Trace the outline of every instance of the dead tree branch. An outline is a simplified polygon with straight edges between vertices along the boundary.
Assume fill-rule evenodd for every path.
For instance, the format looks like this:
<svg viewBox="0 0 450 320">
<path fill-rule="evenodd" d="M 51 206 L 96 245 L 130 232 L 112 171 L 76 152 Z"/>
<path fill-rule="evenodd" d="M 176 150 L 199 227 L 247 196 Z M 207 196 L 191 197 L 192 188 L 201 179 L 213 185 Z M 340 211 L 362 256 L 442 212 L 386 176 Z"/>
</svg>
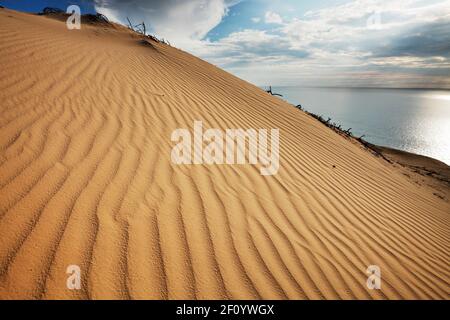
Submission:
<svg viewBox="0 0 450 320">
<path fill-rule="evenodd" d="M 266 92 L 272 95 L 273 96 L 277 96 L 284 97 L 280 94 L 274 93 L 272 92 L 272 88 L 270 85 L 269 88 Z"/>
</svg>

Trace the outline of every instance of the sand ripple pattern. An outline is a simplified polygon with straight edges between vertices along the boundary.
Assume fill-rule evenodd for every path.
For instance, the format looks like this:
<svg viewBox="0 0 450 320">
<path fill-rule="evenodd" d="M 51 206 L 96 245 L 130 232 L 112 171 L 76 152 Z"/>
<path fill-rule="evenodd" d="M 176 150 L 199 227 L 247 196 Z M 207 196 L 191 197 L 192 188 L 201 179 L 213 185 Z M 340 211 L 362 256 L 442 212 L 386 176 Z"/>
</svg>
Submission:
<svg viewBox="0 0 450 320">
<path fill-rule="evenodd" d="M 62 22 L 0 9 L 0 298 L 55 299 L 412 299 L 449 299 L 450 206 L 426 188 L 418 186 L 392 167 L 284 102 L 233 76 L 182 51 L 163 45 L 144 46 L 124 28 L 83 27 L 82 31 L 68 31 Z M 255 166 L 175 166 L 170 162 L 171 132 L 177 128 L 191 128 L 194 120 L 201 120 L 209 128 L 279 128 L 281 136 L 281 166 L 278 175 L 263 177 Z M 82 290 L 73 291 L 66 289 L 67 265 L 80 265 L 82 272 Z M 377 264 L 382 269 L 382 290 L 367 290 L 366 267 Z"/>
</svg>

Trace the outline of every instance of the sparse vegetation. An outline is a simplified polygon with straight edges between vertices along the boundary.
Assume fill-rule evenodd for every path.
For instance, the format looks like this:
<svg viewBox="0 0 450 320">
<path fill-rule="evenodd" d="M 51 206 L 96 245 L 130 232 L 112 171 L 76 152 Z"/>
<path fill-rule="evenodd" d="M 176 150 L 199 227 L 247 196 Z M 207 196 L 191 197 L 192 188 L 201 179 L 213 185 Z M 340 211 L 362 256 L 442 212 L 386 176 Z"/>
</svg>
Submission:
<svg viewBox="0 0 450 320">
<path fill-rule="evenodd" d="M 132 30 L 145 36 L 146 36 L 146 27 L 145 22 L 139 23 L 141 24 L 133 25 L 131 21 L 128 16 L 127 18 L 128 24 L 128 28 Z"/>
<path fill-rule="evenodd" d="M 163 39 L 160 39 L 153 35 L 147 34 L 147 29 L 145 23 L 145 22 L 135 25 L 134 26 L 129 17 L 127 17 L 128 24 L 128 28 L 133 31 L 143 36 L 144 37 L 143 41 L 145 42 L 146 39 L 149 39 L 158 43 L 167 44 L 165 45 L 170 45 L 170 43 L 166 40 L 162 38 Z"/>
<path fill-rule="evenodd" d="M 128 28 L 134 32 L 142 36 L 143 38 L 142 40 L 144 44 L 148 44 L 146 40 L 151 40 L 155 42 L 170 45 L 169 41 L 162 38 L 160 39 L 153 35 L 147 34 L 148 29 L 144 22 L 137 24 L 133 24 L 130 18 L 127 17 L 128 24 Z M 81 15 L 82 21 L 86 23 L 94 24 L 96 23 L 112 25 L 108 18 L 105 15 L 98 13 L 94 14 L 85 14 Z M 52 7 L 46 7 L 37 15 L 43 15 L 53 17 L 59 19 L 66 19 L 71 14 L 67 14 L 64 10 L 58 8 Z"/>
<path fill-rule="evenodd" d="M 94 14 L 85 14 L 81 15 L 82 22 L 94 24 L 95 23 L 106 24 L 110 24 L 110 21 L 105 15 L 98 13 Z M 65 19 L 71 15 L 67 13 L 63 10 L 58 8 L 50 7 L 45 7 L 42 11 L 37 14 L 47 16 L 63 19 Z"/>
<path fill-rule="evenodd" d="M 272 95 L 273 96 L 277 96 L 284 97 L 280 94 L 274 93 L 272 92 L 272 88 L 270 85 L 268 90 L 265 91 L 268 93 Z"/>
<path fill-rule="evenodd" d="M 377 156 L 378 156 L 390 163 L 392 163 L 392 161 L 385 157 L 379 150 L 375 148 L 375 146 L 368 142 L 363 139 L 365 135 L 359 137 L 355 137 L 352 132 L 352 128 L 349 128 L 345 131 L 340 124 L 336 124 L 335 122 L 331 122 L 332 119 L 329 117 L 325 120 L 322 115 L 318 115 L 308 111 L 304 109 L 302 105 L 298 104 L 299 105 L 292 105 L 296 108 L 304 112 L 317 120 L 339 134 L 347 138 L 354 139 Z M 283 96 L 279 94 L 274 94 L 271 87 L 269 87 L 269 90 L 265 91 L 273 95 Z"/>
<path fill-rule="evenodd" d="M 65 13 L 62 9 L 51 7 L 45 7 L 42 12 L 38 13 L 40 15 L 59 14 L 65 14 Z"/>
</svg>

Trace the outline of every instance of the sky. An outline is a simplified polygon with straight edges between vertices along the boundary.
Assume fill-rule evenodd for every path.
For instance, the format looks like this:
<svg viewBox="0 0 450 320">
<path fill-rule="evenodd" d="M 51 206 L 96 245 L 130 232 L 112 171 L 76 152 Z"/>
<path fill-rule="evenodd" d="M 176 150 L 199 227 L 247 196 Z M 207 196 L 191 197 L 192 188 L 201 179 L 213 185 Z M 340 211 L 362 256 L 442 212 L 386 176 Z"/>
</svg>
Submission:
<svg viewBox="0 0 450 320">
<path fill-rule="evenodd" d="M 450 0 L 223 0 L 81 0 L 75 1 L 49 0 L 0 0 L 0 4 L 6 7 L 23 11 L 36 12 L 47 6 L 65 8 L 71 4 L 79 4 L 83 13 L 101 12 L 111 20 L 125 24 L 127 16 L 136 24 L 144 21 L 152 34 L 167 40 L 173 45 L 208 61 L 256 85 L 376 87 L 450 88 Z"/>
</svg>

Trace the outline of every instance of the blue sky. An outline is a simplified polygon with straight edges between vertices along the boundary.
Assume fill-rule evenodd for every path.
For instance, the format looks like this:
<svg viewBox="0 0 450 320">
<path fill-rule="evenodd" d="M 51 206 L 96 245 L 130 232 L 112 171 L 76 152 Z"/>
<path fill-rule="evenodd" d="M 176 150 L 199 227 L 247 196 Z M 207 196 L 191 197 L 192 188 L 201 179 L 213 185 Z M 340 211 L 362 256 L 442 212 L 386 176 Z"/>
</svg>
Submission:
<svg viewBox="0 0 450 320">
<path fill-rule="evenodd" d="M 323 8 L 330 4 L 334 5 L 347 2 L 344 0 L 325 0 L 309 1 L 287 0 L 282 1 L 264 0 L 249 0 L 247 1 L 243 1 L 229 8 L 229 12 L 224 17 L 220 24 L 209 32 L 208 36 L 212 41 L 217 40 L 234 32 L 249 29 L 265 30 L 271 27 L 270 25 L 265 23 L 264 17 L 266 12 L 276 12 L 288 19 L 291 19 L 302 15 L 308 11 Z M 252 19 L 256 20 L 261 19 L 257 24 Z"/>
<path fill-rule="evenodd" d="M 258 85 L 349 86 L 402 87 L 423 87 L 450 88 L 450 0 L 304 0 L 86 0 L 82 1 L 0 0 L 0 4 L 18 10 L 36 12 L 47 6 L 65 8 L 71 4 L 80 4 L 83 13 L 99 11 L 114 21 L 124 23 L 128 16 L 136 23 L 145 21 L 152 33 L 169 40 L 174 45 L 198 56 Z"/>
</svg>

